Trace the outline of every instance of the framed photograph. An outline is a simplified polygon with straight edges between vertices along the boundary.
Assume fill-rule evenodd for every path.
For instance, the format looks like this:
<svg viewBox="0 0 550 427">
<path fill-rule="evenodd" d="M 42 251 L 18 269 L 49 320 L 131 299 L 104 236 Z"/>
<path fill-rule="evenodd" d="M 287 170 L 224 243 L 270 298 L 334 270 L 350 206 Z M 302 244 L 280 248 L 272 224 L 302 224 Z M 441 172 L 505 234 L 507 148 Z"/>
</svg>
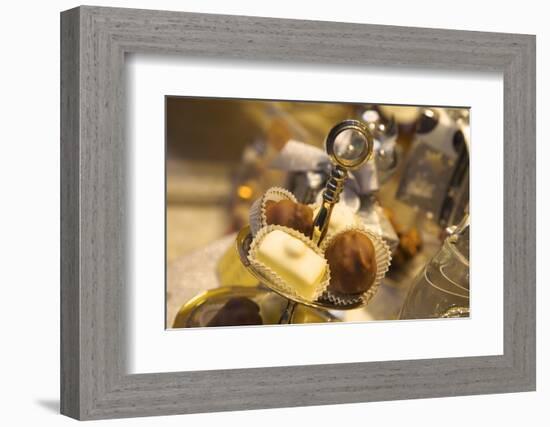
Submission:
<svg viewBox="0 0 550 427">
<path fill-rule="evenodd" d="M 82 6 L 61 13 L 61 413 L 82 420 L 330 404 L 535 390 L 535 36 Z"/>
</svg>

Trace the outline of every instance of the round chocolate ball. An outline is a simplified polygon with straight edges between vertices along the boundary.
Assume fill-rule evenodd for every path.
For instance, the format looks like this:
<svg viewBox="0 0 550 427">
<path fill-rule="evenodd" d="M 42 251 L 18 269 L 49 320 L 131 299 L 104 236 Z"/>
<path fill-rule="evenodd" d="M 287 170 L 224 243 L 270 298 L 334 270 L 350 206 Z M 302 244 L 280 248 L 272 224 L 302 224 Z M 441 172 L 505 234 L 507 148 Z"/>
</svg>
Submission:
<svg viewBox="0 0 550 427">
<path fill-rule="evenodd" d="M 272 201 L 267 201 L 265 205 L 266 219 L 266 223 L 269 225 L 278 225 L 288 227 L 299 231 L 309 237 L 311 234 L 313 226 L 313 211 L 309 206 L 284 199 L 276 202 Z"/>
<path fill-rule="evenodd" d="M 263 323 L 260 313 L 260 308 L 255 302 L 248 298 L 244 297 L 233 297 L 227 301 L 207 324 L 208 327 L 219 326 L 234 326 L 257 325 L 262 325 Z"/>
<path fill-rule="evenodd" d="M 329 291 L 341 294 L 361 294 L 367 291 L 373 284 L 376 277 L 377 269 L 374 245 L 367 235 L 357 231 L 352 230 L 341 233 L 332 240 L 324 253 L 330 267 L 330 283 L 328 289 Z"/>
</svg>

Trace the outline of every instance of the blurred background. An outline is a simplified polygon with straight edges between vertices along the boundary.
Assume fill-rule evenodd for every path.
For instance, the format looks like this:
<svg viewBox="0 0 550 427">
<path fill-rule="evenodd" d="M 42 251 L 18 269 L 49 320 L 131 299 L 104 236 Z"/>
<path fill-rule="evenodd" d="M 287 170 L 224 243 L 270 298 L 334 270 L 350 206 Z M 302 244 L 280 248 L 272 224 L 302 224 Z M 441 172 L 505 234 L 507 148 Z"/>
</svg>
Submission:
<svg viewBox="0 0 550 427">
<path fill-rule="evenodd" d="M 235 235 L 248 221 L 249 206 L 269 187 L 280 186 L 291 190 L 302 203 L 312 203 L 319 197 L 330 171 L 323 153 L 325 137 L 333 126 L 343 120 L 353 118 L 366 122 L 375 137 L 375 157 L 353 177 L 342 198 L 367 225 L 378 230 L 392 250 L 392 266 L 378 293 L 366 308 L 331 314 L 331 320 L 388 320 L 401 318 L 446 317 L 450 308 L 469 307 L 468 253 L 469 239 L 461 237 L 460 260 L 448 284 L 460 287 L 449 291 L 445 282 L 435 287 L 447 290 L 443 295 L 431 295 L 418 276 L 445 248 L 445 243 L 467 215 L 469 199 L 469 110 L 465 108 L 360 104 L 173 97 L 166 99 L 166 196 L 167 326 L 183 327 L 204 325 L 190 322 L 188 310 L 176 320 L 177 314 L 191 301 L 192 306 L 205 292 L 226 287 L 254 287 L 258 284 L 241 266 L 234 250 Z M 459 296 L 449 302 L 447 297 L 458 292 Z M 436 278 L 448 282 L 448 276 Z M 463 226 L 458 232 L 464 236 Z"/>
</svg>

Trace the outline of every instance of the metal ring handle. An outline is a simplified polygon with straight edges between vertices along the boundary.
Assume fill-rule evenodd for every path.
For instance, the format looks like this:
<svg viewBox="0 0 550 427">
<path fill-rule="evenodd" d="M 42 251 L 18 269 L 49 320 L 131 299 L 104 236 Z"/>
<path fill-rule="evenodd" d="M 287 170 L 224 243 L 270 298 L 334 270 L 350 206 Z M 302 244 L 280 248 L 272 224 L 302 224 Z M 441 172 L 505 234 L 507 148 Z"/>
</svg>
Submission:
<svg viewBox="0 0 550 427">
<path fill-rule="evenodd" d="M 332 128 L 327 136 L 325 144 L 327 153 L 330 157 L 332 162 L 346 169 L 351 170 L 358 168 L 366 162 L 372 155 L 374 147 L 374 140 L 371 132 L 365 124 L 357 120 L 345 120 Z M 359 154 L 356 159 L 352 160 L 345 159 L 338 156 L 335 149 L 335 146 L 337 138 L 341 133 L 348 130 L 351 130 L 357 132 L 363 136 L 366 142 L 365 146 Z"/>
</svg>

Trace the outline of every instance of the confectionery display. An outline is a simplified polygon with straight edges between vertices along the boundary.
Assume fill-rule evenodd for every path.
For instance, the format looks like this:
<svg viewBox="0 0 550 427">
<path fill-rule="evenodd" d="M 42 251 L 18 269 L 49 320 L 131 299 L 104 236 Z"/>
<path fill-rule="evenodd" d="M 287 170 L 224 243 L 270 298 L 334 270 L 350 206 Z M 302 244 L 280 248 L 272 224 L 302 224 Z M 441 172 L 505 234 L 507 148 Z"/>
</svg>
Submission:
<svg viewBox="0 0 550 427">
<path fill-rule="evenodd" d="M 295 197 L 292 193 L 275 188 L 270 189 L 256 201 L 251 209 L 250 221 L 263 226 L 254 235 L 247 257 L 252 272 L 262 278 L 274 290 L 289 298 L 291 310 L 295 302 L 345 309 L 367 304 L 378 287 L 380 280 L 389 268 L 391 258 L 389 248 L 380 235 L 364 229 L 358 216 L 344 203 L 338 203 L 350 171 L 359 167 L 369 160 L 373 148 L 370 130 L 360 122 L 351 120 L 340 123 L 332 129 L 327 141 L 327 150 L 334 165 L 329 179 L 318 203 L 314 209 L 294 201 Z M 292 230 L 301 231 L 301 238 L 288 232 Z M 291 311 L 285 320 L 289 322 L 292 315 Z M 276 195 L 280 200 L 269 200 Z"/>
<path fill-rule="evenodd" d="M 230 219 L 223 223 L 204 217 L 205 229 L 224 230 L 222 238 L 182 259 L 169 254 L 169 259 L 177 259 L 172 280 L 168 274 L 168 302 L 175 301 L 166 318 L 176 327 L 265 325 L 290 323 L 461 317 L 469 314 L 469 254 L 464 240 L 469 226 L 469 109 L 369 104 L 345 104 L 226 100 L 219 112 L 229 116 L 213 120 L 227 127 L 238 122 L 233 105 L 246 109 L 246 120 L 258 127 L 247 129 L 252 136 L 241 139 L 237 128 L 216 138 L 234 135 L 232 144 L 240 144 L 235 154 L 216 153 L 217 162 L 224 161 L 233 168 L 231 173 L 219 173 L 220 181 L 229 186 L 229 198 L 219 202 L 218 209 L 226 209 Z M 201 211 L 204 201 L 218 197 L 220 187 L 209 185 L 207 190 L 193 196 L 197 212 Z M 172 209 L 179 209 L 183 199 L 178 195 Z M 171 184 L 170 191 L 182 188 Z M 206 290 L 203 298 L 193 299 Z M 197 152 L 207 152 L 203 145 Z"/>
</svg>

